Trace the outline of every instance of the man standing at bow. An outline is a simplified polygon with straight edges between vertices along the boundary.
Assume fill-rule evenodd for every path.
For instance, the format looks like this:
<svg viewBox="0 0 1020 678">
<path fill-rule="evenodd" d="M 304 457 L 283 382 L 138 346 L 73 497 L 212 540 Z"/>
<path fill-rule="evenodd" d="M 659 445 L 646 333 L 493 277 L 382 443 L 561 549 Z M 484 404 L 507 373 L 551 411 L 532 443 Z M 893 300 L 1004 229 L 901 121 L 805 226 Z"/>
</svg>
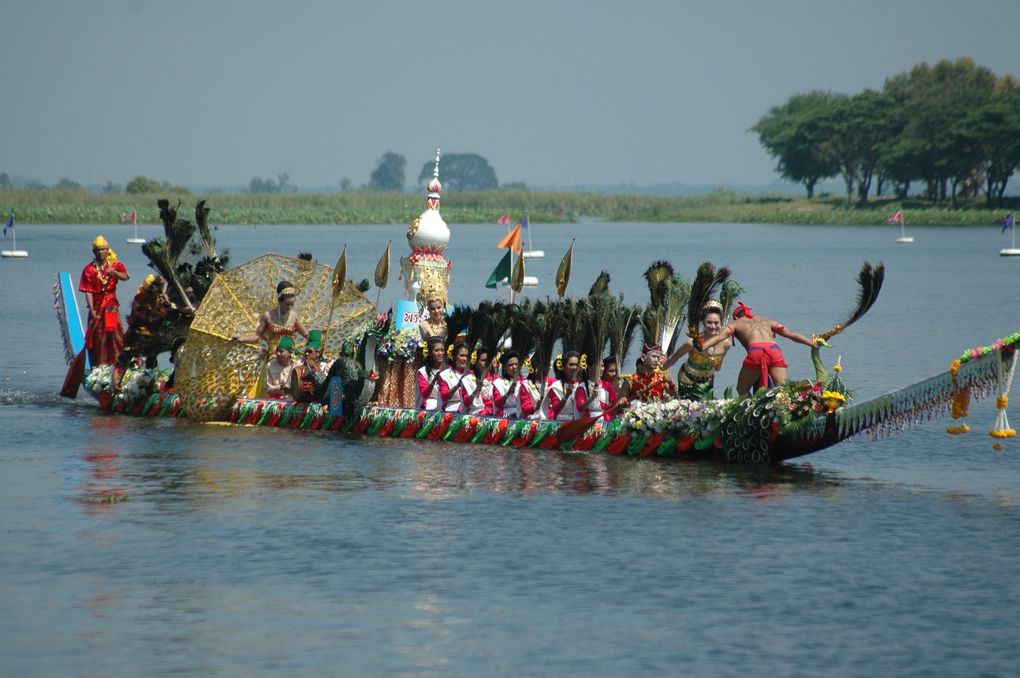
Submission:
<svg viewBox="0 0 1020 678">
<path fill-rule="evenodd" d="M 95 367 L 105 364 L 114 365 L 124 345 L 124 332 L 120 317 L 119 302 L 116 294 L 118 282 L 128 280 L 129 276 L 126 267 L 116 259 L 116 254 L 110 250 L 108 241 L 100 234 L 93 242 L 92 251 L 95 259 L 84 267 L 80 280 L 79 290 L 84 293 L 89 313 L 88 328 L 86 335 L 90 366 Z"/>
<path fill-rule="evenodd" d="M 705 340 L 700 350 L 706 351 L 716 344 L 735 336 L 747 351 L 747 356 L 743 362 L 738 376 L 737 391 L 741 394 L 748 394 L 756 384 L 758 388 L 768 387 L 769 376 L 777 387 L 788 381 L 787 364 L 781 349 L 775 341 L 777 335 L 811 347 L 821 344 L 798 333 L 788 330 L 783 324 L 755 314 L 742 302 L 738 302 L 738 306 L 733 312 L 734 321 L 728 325 L 718 334 Z"/>
</svg>

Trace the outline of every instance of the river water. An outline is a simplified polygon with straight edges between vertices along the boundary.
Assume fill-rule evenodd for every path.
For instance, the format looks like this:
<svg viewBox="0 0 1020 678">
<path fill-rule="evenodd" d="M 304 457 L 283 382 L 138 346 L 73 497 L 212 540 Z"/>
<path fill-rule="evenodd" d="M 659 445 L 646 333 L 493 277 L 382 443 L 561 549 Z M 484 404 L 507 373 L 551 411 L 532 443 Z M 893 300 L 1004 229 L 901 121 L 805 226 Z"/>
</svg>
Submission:
<svg viewBox="0 0 1020 678">
<path fill-rule="evenodd" d="M 992 450 L 993 401 L 972 403 L 971 434 L 951 438 L 940 419 L 878 442 L 862 437 L 778 468 L 754 468 L 400 440 L 350 440 L 333 434 L 193 424 L 187 421 L 100 416 L 86 393 L 73 402 L 58 397 L 65 370 L 50 290 L 57 270 L 81 271 L 96 233 L 106 234 L 133 276 L 119 295 L 125 303 L 147 270 L 138 247 L 124 244 L 130 227 L 19 226 L 19 244 L 31 257 L 0 262 L 0 429 L 4 434 L 0 460 L 0 671 L 4 676 L 253 675 L 816 675 L 1007 676 L 1020 672 L 1017 621 L 1020 610 L 1020 442 Z M 873 311 L 834 340 L 826 362 L 842 357 L 846 383 L 864 400 L 942 371 L 963 351 L 1020 329 L 1020 261 L 996 255 L 1005 242 L 998 229 L 910 227 L 914 245 L 896 245 L 897 227 L 589 224 L 533 226 L 533 243 L 547 258 L 528 261 L 528 273 L 541 279 L 534 296 L 553 294 L 552 276 L 572 237 L 577 237 L 570 294 L 584 294 L 602 268 L 631 304 L 648 300 L 641 273 L 653 259 L 667 259 L 688 278 L 703 259 L 730 266 L 755 310 L 806 334 L 830 328 L 853 306 L 861 261 L 886 262 L 886 285 Z M 293 256 L 305 250 L 330 266 L 348 243 L 351 279 L 370 278 L 388 239 L 403 253 L 405 226 L 223 226 L 215 234 L 236 265 L 270 250 Z M 490 293 L 481 285 L 498 261 L 498 226 L 452 226 L 453 302 L 478 302 Z M 785 345 L 793 377 L 812 375 L 807 349 Z M 737 348 L 717 382 L 733 383 L 740 362 Z M 400 294 L 396 263 L 383 306 Z"/>
</svg>

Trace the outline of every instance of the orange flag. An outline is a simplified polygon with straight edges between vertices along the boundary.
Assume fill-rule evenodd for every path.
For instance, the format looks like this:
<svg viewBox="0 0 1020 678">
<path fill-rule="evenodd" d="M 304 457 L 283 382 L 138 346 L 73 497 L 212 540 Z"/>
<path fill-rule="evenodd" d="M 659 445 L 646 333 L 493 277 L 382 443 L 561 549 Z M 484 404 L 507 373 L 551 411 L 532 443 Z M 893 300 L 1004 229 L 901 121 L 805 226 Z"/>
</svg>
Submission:
<svg viewBox="0 0 1020 678">
<path fill-rule="evenodd" d="M 520 224 L 517 224 L 497 245 L 497 249 L 502 249 L 509 248 L 518 253 L 522 252 L 523 246 L 521 233 L 523 232 Z"/>
</svg>

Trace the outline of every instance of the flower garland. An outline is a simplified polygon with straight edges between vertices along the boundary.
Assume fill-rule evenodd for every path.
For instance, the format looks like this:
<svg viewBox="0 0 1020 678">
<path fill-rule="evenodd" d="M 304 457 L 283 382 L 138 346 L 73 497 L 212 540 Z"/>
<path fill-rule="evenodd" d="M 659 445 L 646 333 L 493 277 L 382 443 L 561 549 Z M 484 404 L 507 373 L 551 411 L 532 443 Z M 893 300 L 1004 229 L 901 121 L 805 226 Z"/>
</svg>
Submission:
<svg viewBox="0 0 1020 678">
<path fill-rule="evenodd" d="M 125 373 L 121 381 L 120 388 L 114 393 L 113 378 L 114 367 L 110 365 L 101 365 L 92 369 L 85 378 L 83 386 L 89 393 L 98 398 L 100 394 L 113 395 L 113 405 L 119 409 L 126 408 L 130 409 L 147 400 L 153 393 L 160 392 L 173 371 L 168 368 L 155 368 L 151 369 L 129 368 Z"/>
</svg>

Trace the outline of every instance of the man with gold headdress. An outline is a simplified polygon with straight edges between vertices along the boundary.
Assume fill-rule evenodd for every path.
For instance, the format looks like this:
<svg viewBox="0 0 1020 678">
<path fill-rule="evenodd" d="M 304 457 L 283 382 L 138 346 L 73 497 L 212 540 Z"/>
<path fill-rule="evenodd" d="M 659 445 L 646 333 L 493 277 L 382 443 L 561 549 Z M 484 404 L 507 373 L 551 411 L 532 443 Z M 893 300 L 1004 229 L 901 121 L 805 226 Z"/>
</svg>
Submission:
<svg viewBox="0 0 1020 678">
<path fill-rule="evenodd" d="M 699 349 L 695 344 L 694 337 L 688 339 L 670 355 L 662 367 L 666 370 L 686 354 L 687 358 L 677 373 L 678 394 L 680 398 L 700 401 L 714 399 L 714 377 L 716 372 L 720 370 L 726 353 L 733 344 L 729 342 L 723 342 L 705 349 Z M 713 299 L 705 303 L 701 308 L 702 337 L 706 339 L 717 336 L 722 331 L 722 303 Z"/>
<path fill-rule="evenodd" d="M 117 261 L 116 254 L 110 249 L 108 241 L 101 234 L 92 243 L 94 259 L 83 268 L 78 289 L 84 293 L 89 313 L 86 341 L 91 367 L 106 364 L 115 364 L 124 344 L 123 328 L 119 311 L 119 301 L 116 294 L 118 281 L 130 279 L 124 263 Z"/>
<path fill-rule="evenodd" d="M 625 377 L 621 389 L 620 397 L 633 402 L 650 402 L 670 399 L 676 396 L 677 388 L 667 373 L 660 368 L 665 357 L 661 345 L 645 346 L 642 354 L 637 361 L 637 372 Z"/>
</svg>

